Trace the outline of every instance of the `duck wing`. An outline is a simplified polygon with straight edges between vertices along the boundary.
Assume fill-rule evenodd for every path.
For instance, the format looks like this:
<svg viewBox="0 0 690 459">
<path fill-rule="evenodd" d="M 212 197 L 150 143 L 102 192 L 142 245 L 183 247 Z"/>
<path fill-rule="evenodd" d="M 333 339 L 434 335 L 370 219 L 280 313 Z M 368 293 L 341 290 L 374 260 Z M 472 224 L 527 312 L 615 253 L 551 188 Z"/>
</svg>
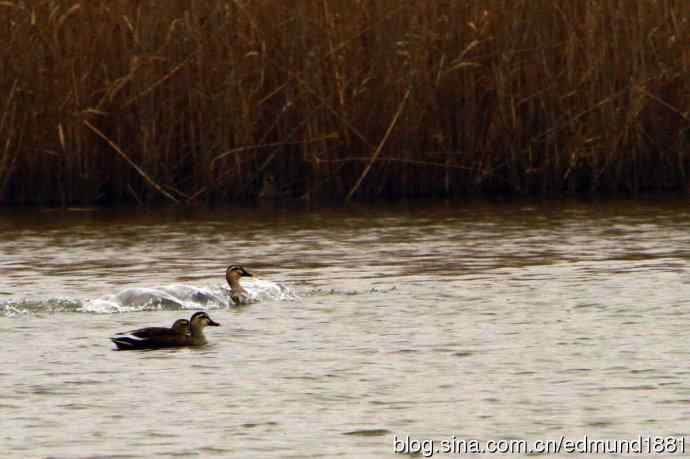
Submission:
<svg viewBox="0 0 690 459">
<path fill-rule="evenodd" d="M 110 338 L 117 346 L 120 349 L 145 349 L 182 346 L 187 344 L 188 338 L 186 334 L 182 334 L 170 328 L 162 327 L 148 327 L 124 333 L 119 333 Z"/>
<path fill-rule="evenodd" d="M 166 327 L 147 327 L 119 334 L 117 335 L 129 335 L 134 336 L 140 339 L 146 339 L 177 334 L 173 329 Z"/>
</svg>

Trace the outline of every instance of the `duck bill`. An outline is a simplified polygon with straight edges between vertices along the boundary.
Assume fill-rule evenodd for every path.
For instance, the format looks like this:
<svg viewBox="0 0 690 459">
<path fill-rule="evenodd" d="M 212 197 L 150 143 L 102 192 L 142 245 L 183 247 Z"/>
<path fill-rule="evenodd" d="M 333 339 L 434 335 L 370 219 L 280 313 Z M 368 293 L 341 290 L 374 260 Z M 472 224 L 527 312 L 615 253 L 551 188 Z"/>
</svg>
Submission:
<svg viewBox="0 0 690 459">
<path fill-rule="evenodd" d="M 254 277 L 253 273 L 251 273 L 245 270 L 244 269 L 242 274 L 243 276 Z"/>
<path fill-rule="evenodd" d="M 220 324 L 219 323 L 209 319 L 208 324 L 206 325 L 211 326 L 220 326 Z"/>
</svg>

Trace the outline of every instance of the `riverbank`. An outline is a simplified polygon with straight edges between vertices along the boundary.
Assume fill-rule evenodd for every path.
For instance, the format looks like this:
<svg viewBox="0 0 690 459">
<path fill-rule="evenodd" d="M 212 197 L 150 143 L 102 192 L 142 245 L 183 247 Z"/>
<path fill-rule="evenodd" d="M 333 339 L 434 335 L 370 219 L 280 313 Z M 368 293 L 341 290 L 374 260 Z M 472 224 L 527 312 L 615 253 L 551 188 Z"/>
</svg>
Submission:
<svg viewBox="0 0 690 459">
<path fill-rule="evenodd" d="M 131 1 L 78 3 L 60 0 L 35 5 L 7 2 L 0 5 L 0 40 L 10 45 L 0 55 L 0 202 L 11 204 L 215 203 L 257 199 L 358 199 L 459 196 L 468 194 L 503 193 L 520 195 L 609 194 L 660 191 L 685 192 L 689 186 L 690 106 L 690 3 L 681 0 L 643 1 L 415 2 L 382 1 L 224 2 L 170 1 L 165 6 Z"/>
</svg>

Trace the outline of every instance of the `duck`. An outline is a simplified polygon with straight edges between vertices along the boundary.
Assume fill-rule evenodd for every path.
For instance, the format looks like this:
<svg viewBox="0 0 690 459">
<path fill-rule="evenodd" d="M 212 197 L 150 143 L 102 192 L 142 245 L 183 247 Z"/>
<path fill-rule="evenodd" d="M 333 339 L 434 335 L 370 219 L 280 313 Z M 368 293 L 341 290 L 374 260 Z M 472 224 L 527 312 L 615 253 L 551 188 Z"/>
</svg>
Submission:
<svg viewBox="0 0 690 459">
<path fill-rule="evenodd" d="M 212 320 L 206 312 L 196 312 L 191 316 L 190 320 L 184 319 L 177 319 L 170 328 L 162 327 L 151 327 L 143 328 L 123 333 L 119 333 L 110 338 L 116 345 L 119 350 L 154 349 L 191 346 L 202 346 L 208 343 L 202 329 L 208 326 L 220 326 L 220 324 Z"/>
<path fill-rule="evenodd" d="M 231 265 L 226 270 L 226 279 L 230 288 L 230 297 L 234 304 L 237 305 L 248 304 L 250 299 L 248 292 L 240 285 L 240 277 L 254 277 L 252 273 L 249 272 L 241 266 L 237 265 Z"/>
</svg>

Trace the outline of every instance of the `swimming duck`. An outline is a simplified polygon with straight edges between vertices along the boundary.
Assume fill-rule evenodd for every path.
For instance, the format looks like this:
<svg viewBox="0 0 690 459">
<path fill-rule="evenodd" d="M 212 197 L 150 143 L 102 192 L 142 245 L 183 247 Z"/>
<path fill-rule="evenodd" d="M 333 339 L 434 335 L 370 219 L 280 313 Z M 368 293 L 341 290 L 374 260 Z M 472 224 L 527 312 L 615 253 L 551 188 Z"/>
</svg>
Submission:
<svg viewBox="0 0 690 459">
<path fill-rule="evenodd" d="M 226 271 L 226 279 L 231 289 L 230 296 L 235 305 L 246 304 L 249 302 L 249 294 L 240 284 L 240 277 L 253 277 L 253 275 L 247 271 L 241 266 L 237 265 L 230 265 Z"/>
<path fill-rule="evenodd" d="M 193 314 L 190 320 L 182 319 L 176 320 L 171 328 L 161 327 L 152 327 L 144 328 L 124 333 L 119 333 L 110 338 L 117 346 L 121 350 L 144 349 L 153 349 L 188 346 L 201 346 L 207 343 L 206 339 L 203 333 L 203 328 L 207 326 L 219 326 L 220 324 L 214 321 L 204 312 L 198 312 Z"/>
</svg>

